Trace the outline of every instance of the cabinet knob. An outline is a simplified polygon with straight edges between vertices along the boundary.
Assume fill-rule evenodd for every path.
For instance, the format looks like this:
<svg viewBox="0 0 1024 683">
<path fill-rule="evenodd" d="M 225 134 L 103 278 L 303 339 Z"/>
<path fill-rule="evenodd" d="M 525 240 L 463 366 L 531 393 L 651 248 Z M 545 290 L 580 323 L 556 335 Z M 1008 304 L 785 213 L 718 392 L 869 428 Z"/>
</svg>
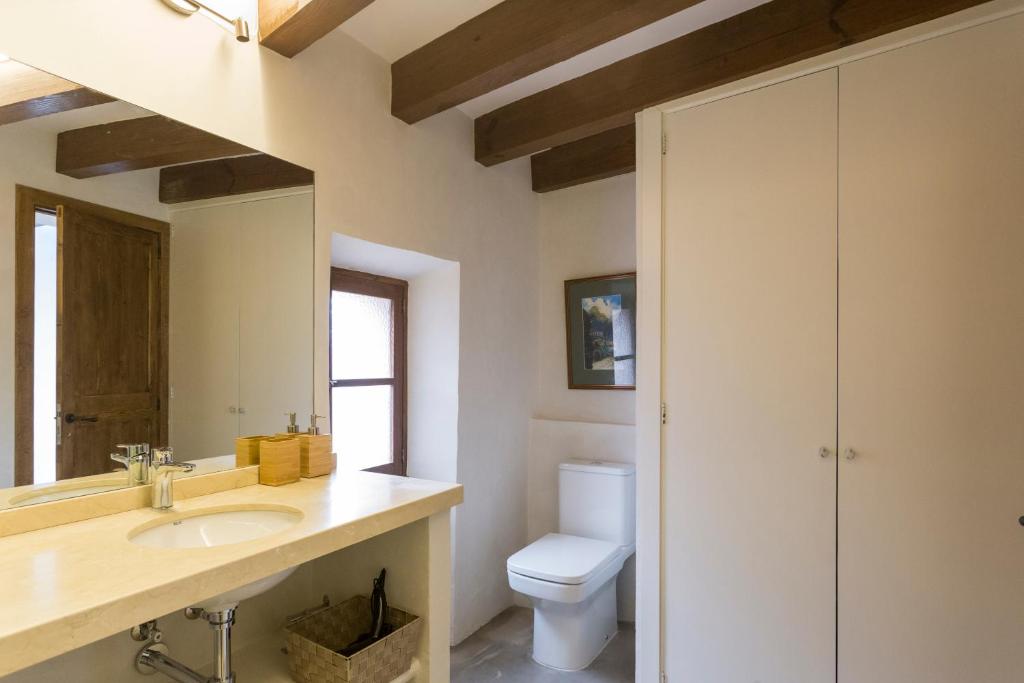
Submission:
<svg viewBox="0 0 1024 683">
<path fill-rule="evenodd" d="M 825 459 L 829 458 L 832 454 L 831 449 L 823 446 L 819 449 L 818 454 L 820 458 Z"/>
<path fill-rule="evenodd" d="M 847 461 L 852 461 L 856 459 L 859 454 L 855 450 L 851 448 L 847 448 L 844 452 L 844 456 Z"/>
</svg>

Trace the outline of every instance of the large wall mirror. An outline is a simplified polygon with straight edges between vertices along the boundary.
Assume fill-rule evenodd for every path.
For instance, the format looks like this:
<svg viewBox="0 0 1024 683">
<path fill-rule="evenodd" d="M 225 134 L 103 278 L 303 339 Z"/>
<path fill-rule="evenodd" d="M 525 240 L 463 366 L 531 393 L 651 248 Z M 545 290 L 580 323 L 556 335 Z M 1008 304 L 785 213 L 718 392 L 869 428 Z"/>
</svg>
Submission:
<svg viewBox="0 0 1024 683">
<path fill-rule="evenodd" d="M 196 475 L 233 467 L 236 436 L 283 432 L 291 411 L 306 420 L 313 407 L 313 172 L 0 56 L 0 362 L 0 510 L 131 486 L 130 475 L 118 457 L 127 443 L 174 447 L 174 460 L 194 462 Z"/>
</svg>

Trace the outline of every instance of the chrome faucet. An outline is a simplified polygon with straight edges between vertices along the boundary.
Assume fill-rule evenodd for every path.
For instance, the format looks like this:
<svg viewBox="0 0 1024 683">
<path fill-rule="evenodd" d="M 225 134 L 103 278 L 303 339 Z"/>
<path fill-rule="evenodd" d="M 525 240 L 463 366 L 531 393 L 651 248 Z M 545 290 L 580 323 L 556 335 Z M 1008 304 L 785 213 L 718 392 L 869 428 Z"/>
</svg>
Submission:
<svg viewBox="0 0 1024 683">
<path fill-rule="evenodd" d="M 123 464 L 127 470 L 129 486 L 137 486 L 150 483 L 151 457 L 149 444 L 144 443 L 139 444 L 118 444 L 116 448 L 125 450 L 125 454 L 117 453 L 112 453 L 109 458 Z"/>
<path fill-rule="evenodd" d="M 152 496 L 151 505 L 154 509 L 165 510 L 171 508 L 174 502 L 173 493 L 174 474 L 178 472 L 190 472 L 195 469 L 195 465 L 191 463 L 178 463 L 173 461 L 173 451 L 171 447 L 155 449 L 152 454 L 150 469 L 150 475 L 152 486 Z"/>
</svg>

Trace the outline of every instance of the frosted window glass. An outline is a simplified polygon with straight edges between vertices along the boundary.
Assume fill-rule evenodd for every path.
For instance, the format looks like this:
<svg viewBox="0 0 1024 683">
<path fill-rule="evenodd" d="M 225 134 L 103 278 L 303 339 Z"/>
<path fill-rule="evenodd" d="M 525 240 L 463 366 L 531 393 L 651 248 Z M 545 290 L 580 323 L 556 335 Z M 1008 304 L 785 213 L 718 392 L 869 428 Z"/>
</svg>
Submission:
<svg viewBox="0 0 1024 683">
<path fill-rule="evenodd" d="M 391 463 L 393 459 L 393 389 L 389 384 L 376 386 L 338 387 L 332 388 L 332 432 L 333 448 L 338 457 L 338 468 L 344 470 L 359 470 Z"/>
<path fill-rule="evenodd" d="M 57 352 L 56 348 L 57 260 L 57 230 L 55 216 L 37 211 L 36 216 L 34 313 L 34 344 L 33 469 L 33 484 L 56 482 L 56 372 Z"/>
<path fill-rule="evenodd" d="M 333 290 L 331 300 L 331 367 L 332 379 L 350 379 L 393 378 L 393 305 L 390 299 Z"/>
</svg>

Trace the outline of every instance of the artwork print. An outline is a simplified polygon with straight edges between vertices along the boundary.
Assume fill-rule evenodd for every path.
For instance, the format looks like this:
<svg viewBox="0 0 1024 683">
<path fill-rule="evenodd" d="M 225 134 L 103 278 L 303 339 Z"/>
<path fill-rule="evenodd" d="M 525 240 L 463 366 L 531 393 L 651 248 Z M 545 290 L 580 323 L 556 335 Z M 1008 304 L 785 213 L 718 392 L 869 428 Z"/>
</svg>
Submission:
<svg viewBox="0 0 1024 683">
<path fill-rule="evenodd" d="M 569 280 L 565 282 L 568 383 L 570 389 L 635 389 L 635 324 L 636 286 L 635 273 L 622 274 Z"/>
</svg>

